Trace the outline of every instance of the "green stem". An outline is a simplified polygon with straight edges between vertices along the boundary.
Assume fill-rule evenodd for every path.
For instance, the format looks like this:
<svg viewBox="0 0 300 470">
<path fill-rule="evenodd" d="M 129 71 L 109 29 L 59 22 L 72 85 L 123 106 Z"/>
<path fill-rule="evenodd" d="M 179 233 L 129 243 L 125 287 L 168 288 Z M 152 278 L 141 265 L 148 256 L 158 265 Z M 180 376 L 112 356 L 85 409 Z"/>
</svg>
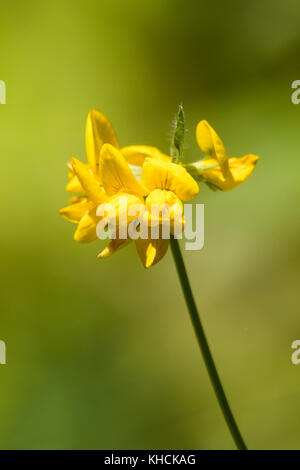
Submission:
<svg viewBox="0 0 300 470">
<path fill-rule="evenodd" d="M 239 450 L 248 450 L 242 437 L 229 405 L 213 359 L 197 309 L 190 285 L 184 263 L 183 259 L 177 239 L 172 237 L 170 241 L 173 255 L 179 277 L 186 302 L 197 338 L 205 363 L 209 376 L 217 398 L 227 424 L 236 445 Z"/>
</svg>

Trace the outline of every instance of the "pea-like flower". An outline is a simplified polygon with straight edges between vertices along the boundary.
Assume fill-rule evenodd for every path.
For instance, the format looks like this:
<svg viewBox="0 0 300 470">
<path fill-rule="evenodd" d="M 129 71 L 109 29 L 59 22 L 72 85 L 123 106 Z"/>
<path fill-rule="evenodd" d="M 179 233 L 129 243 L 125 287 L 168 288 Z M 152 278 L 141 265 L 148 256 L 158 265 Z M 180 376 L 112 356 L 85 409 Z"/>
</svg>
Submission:
<svg viewBox="0 0 300 470">
<path fill-rule="evenodd" d="M 213 189 L 219 189 L 223 191 L 228 191 L 235 188 L 246 180 L 252 173 L 259 158 L 258 156 L 252 154 L 248 154 L 240 158 L 227 158 L 226 150 L 222 141 L 215 131 L 207 121 L 203 120 L 198 123 L 196 130 L 196 138 L 201 151 L 205 154 L 205 158 L 193 163 L 185 165 L 186 169 L 197 179 L 206 183 Z"/>
<path fill-rule="evenodd" d="M 168 161 L 170 158 L 159 151 L 156 147 L 141 145 L 135 145 L 124 147 L 120 149 L 116 133 L 111 123 L 105 115 L 98 111 L 94 110 L 89 112 L 86 123 L 85 137 L 86 143 L 87 164 L 81 162 L 74 157 L 68 165 L 69 171 L 68 173 L 69 181 L 66 187 L 67 191 L 77 195 L 70 198 L 70 205 L 60 210 L 60 214 L 69 221 L 78 225 L 74 235 L 74 239 L 79 242 L 90 242 L 97 239 L 96 227 L 98 220 L 96 213 L 97 206 L 105 201 L 107 195 L 103 189 L 103 185 L 100 173 L 100 158 L 101 150 L 104 144 L 110 144 L 113 148 L 118 149 L 130 165 L 141 166 L 146 158 L 150 157 L 164 161 Z"/>
<path fill-rule="evenodd" d="M 145 201 L 146 207 L 146 211 L 144 215 L 144 219 L 150 228 L 149 231 L 149 239 L 138 238 L 136 241 L 137 250 L 144 265 L 147 269 L 162 259 L 168 250 L 169 242 L 169 237 L 164 238 L 163 233 L 156 238 L 151 237 L 151 231 L 155 225 L 159 227 L 166 223 L 172 235 L 178 226 L 180 230 L 184 224 L 183 215 L 183 208 L 182 201 L 188 201 L 197 196 L 199 189 L 198 185 L 188 172 L 181 165 L 169 162 L 147 158 L 143 166 L 141 181 L 150 191 Z"/>
<path fill-rule="evenodd" d="M 181 164 L 184 133 L 184 113 L 180 106 L 171 149 L 172 158 L 162 153 L 156 147 L 140 145 L 128 146 L 120 149 L 117 137 L 110 121 L 101 113 L 94 110 L 89 113 L 86 125 L 86 141 L 87 165 L 73 157 L 69 166 L 69 182 L 66 189 L 78 194 L 70 199 L 71 204 L 60 211 L 61 215 L 78 225 L 73 239 L 80 242 L 89 242 L 97 239 L 111 225 L 112 213 L 115 221 L 115 230 L 108 245 L 97 255 L 100 259 L 108 257 L 131 240 L 135 240 L 138 253 L 145 267 L 148 268 L 161 260 L 168 250 L 170 236 L 176 235 L 179 227 L 179 234 L 184 226 L 183 202 L 193 199 L 199 192 L 198 182 L 204 182 L 214 189 L 229 190 L 239 185 L 251 174 L 258 159 L 256 155 L 246 155 L 241 158 L 227 158 L 226 150 L 220 138 L 207 121 L 199 122 L 196 131 L 197 140 L 200 148 L 205 155 L 205 159 L 189 164 Z M 132 222 L 134 222 L 134 234 L 132 234 Z M 167 227 L 167 233 L 163 230 Z"/>
<path fill-rule="evenodd" d="M 71 198 L 71 204 L 60 211 L 61 215 L 78 225 L 74 237 L 76 241 L 87 242 L 100 238 L 110 238 L 109 243 L 97 257 L 101 259 L 108 257 L 133 240 L 143 264 L 147 268 L 159 262 L 165 255 L 170 245 L 179 278 L 192 322 L 212 384 L 228 427 L 238 448 L 243 450 L 247 448 L 231 410 L 213 359 L 188 278 L 183 257 L 177 240 L 185 223 L 183 211 L 183 202 L 189 201 L 198 195 L 199 189 L 197 181 L 206 183 L 213 189 L 230 190 L 242 183 L 252 172 L 258 159 L 255 155 L 250 154 L 240 158 L 228 158 L 222 141 L 207 121 L 199 122 L 196 132 L 196 138 L 205 158 L 190 164 L 183 164 L 185 125 L 183 106 L 180 104 L 174 124 L 173 135 L 170 148 L 170 157 L 162 153 L 155 147 L 137 145 L 120 148 L 115 132 L 109 120 L 102 114 L 97 111 L 91 111 L 88 116 L 86 126 L 86 148 L 88 163 L 83 163 L 73 157 L 69 166 L 69 180 L 67 190 L 77 195 Z"/>
<path fill-rule="evenodd" d="M 101 150 L 100 163 L 100 174 L 106 194 L 110 196 L 99 207 L 98 212 L 101 212 L 102 206 L 112 205 L 118 220 L 123 218 L 122 210 L 126 210 L 126 220 L 129 225 L 138 217 L 135 211 L 130 216 L 130 208 L 135 206 L 139 208 L 139 221 L 142 230 L 146 225 L 146 237 L 139 236 L 135 241 L 137 250 L 144 265 L 147 269 L 161 260 L 166 253 L 169 245 L 169 236 L 163 237 L 160 227 L 169 220 L 170 233 L 173 233 L 176 223 L 181 227 L 183 223 L 183 212 L 182 201 L 187 201 L 193 198 L 198 194 L 199 188 L 196 182 L 182 166 L 162 159 L 146 158 L 142 168 L 141 182 L 136 179 L 122 154 L 107 143 Z M 97 256 L 102 259 L 109 256 L 129 242 L 130 238 L 121 239 L 117 237 L 112 239 L 106 248 Z M 154 226 L 158 226 L 158 236 L 153 238 L 152 233 Z M 126 204 L 120 204 L 124 197 Z M 140 209 L 141 204 L 144 210 Z"/>
</svg>

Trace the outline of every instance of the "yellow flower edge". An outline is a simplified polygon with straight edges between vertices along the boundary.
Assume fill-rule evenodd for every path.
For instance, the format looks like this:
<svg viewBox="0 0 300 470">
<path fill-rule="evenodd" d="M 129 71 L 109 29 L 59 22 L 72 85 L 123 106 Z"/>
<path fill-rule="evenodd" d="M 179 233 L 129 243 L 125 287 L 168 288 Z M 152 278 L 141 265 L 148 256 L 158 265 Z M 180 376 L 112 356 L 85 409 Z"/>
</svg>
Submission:
<svg viewBox="0 0 300 470">
<path fill-rule="evenodd" d="M 259 158 L 257 155 L 249 154 L 239 158 L 232 157 L 228 159 L 225 147 L 221 139 L 213 128 L 207 121 L 203 120 L 198 123 L 196 130 L 196 139 L 201 151 L 205 154 L 205 158 L 192 164 L 186 165 L 186 169 L 197 179 L 205 182 L 223 191 L 228 191 L 234 189 L 246 180 L 252 173 Z"/>
<path fill-rule="evenodd" d="M 223 191 L 229 191 L 234 189 L 246 180 L 251 174 L 254 170 L 257 163 L 259 159 L 259 156 L 251 154 L 249 154 L 242 157 L 238 158 L 233 157 L 228 159 L 229 168 L 232 178 L 225 178 L 220 167 L 218 167 L 206 170 L 203 174 L 204 180 Z"/>
</svg>

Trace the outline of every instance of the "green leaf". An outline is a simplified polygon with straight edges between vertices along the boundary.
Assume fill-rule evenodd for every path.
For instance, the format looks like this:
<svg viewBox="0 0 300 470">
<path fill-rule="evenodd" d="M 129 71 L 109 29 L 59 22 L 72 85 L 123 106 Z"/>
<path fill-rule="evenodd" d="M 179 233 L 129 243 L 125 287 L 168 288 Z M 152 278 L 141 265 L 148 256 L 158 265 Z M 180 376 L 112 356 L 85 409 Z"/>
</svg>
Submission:
<svg viewBox="0 0 300 470">
<path fill-rule="evenodd" d="M 185 122 L 183 106 L 184 105 L 180 104 L 174 124 L 174 129 L 172 137 L 170 153 L 172 158 L 176 163 L 182 158 L 183 154 L 184 138 L 185 126 Z"/>
</svg>

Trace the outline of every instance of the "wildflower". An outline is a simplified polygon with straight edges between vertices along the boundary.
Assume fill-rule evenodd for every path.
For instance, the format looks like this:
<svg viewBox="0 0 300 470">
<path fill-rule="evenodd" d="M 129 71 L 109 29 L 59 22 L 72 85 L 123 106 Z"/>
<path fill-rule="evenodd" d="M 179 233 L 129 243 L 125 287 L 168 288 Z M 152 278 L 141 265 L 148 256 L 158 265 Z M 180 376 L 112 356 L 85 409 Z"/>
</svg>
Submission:
<svg viewBox="0 0 300 470">
<path fill-rule="evenodd" d="M 79 242 L 89 242 L 97 239 L 96 226 L 99 219 L 96 215 L 97 206 L 105 201 L 105 193 L 101 179 L 100 172 L 100 156 L 101 150 L 104 144 L 110 144 L 114 149 L 119 149 L 119 144 L 116 134 L 112 125 L 105 115 L 95 110 L 89 112 L 86 123 L 85 137 L 86 143 L 87 164 L 81 162 L 74 157 L 68 165 L 68 173 L 69 181 L 66 187 L 67 191 L 77 195 L 70 199 L 70 205 L 60 210 L 60 214 L 69 221 L 78 225 L 74 235 L 74 239 Z M 156 147 L 140 145 L 123 147 L 120 151 L 129 164 L 137 166 L 141 166 L 146 158 L 150 156 L 153 158 L 168 161 L 169 157 L 160 152 Z"/>
<path fill-rule="evenodd" d="M 69 170 L 68 191 L 80 193 L 70 199 L 71 205 L 59 212 L 70 221 L 78 224 L 74 239 L 81 241 L 92 241 L 108 227 L 113 217 L 115 223 L 112 239 L 98 257 L 106 258 L 134 239 L 138 253 L 145 267 L 148 268 L 161 260 L 166 253 L 170 244 L 178 275 L 199 345 L 214 389 L 226 422 L 238 449 L 246 450 L 247 448 L 231 410 L 215 365 L 194 298 L 177 238 L 176 227 L 184 225 L 183 206 L 182 201 L 189 201 L 198 194 L 199 188 L 196 180 L 203 181 L 212 187 L 227 191 L 242 183 L 251 174 L 258 159 L 256 155 L 246 155 L 241 158 L 227 158 L 225 148 L 220 138 L 206 121 L 201 121 L 197 127 L 196 135 L 199 146 L 206 156 L 203 160 L 185 165 L 181 163 L 184 145 L 184 111 L 180 104 L 175 122 L 170 152 L 171 157 L 166 156 L 154 147 L 140 146 L 129 146 L 120 150 L 117 139 L 111 124 L 100 112 L 93 111 L 89 114 L 86 129 L 87 165 L 73 158 Z M 164 236 L 165 223 L 169 224 L 168 238 Z M 132 225 L 135 230 L 130 237 Z"/>
<path fill-rule="evenodd" d="M 199 181 L 203 181 L 209 185 L 213 189 L 219 189 L 224 191 L 228 191 L 235 188 L 247 179 L 253 171 L 259 158 L 258 156 L 252 154 L 248 154 L 240 158 L 227 158 L 227 154 L 223 142 L 207 121 L 203 120 L 198 123 L 196 130 L 196 137 L 199 147 L 205 155 L 205 158 L 197 162 L 185 165 L 186 169 Z"/>
<path fill-rule="evenodd" d="M 140 210 L 139 219 L 142 231 L 144 223 L 149 229 L 144 240 L 141 236 L 135 240 L 137 250 L 145 267 L 148 268 L 160 261 L 167 251 L 169 243 L 169 239 L 162 238 L 161 234 L 155 239 L 150 237 L 153 226 L 163 224 L 164 209 L 175 209 L 171 214 L 171 233 L 174 232 L 174 225 L 183 223 L 182 216 L 182 201 L 188 201 L 197 195 L 199 190 L 198 185 L 195 181 L 182 166 L 161 159 L 147 158 L 144 163 L 140 182 L 134 177 L 125 159 L 121 153 L 108 144 L 102 147 L 100 159 L 100 174 L 105 191 L 110 196 L 103 205 L 111 204 L 115 207 L 118 218 L 122 216 L 120 209 L 120 197 L 125 196 L 127 200 L 126 209 L 128 216 L 130 207 L 142 205 L 145 211 Z M 120 239 L 115 237 L 98 256 L 101 259 L 109 256 L 117 250 L 128 243 L 128 238 Z M 158 207 L 157 219 L 153 220 L 152 206 Z M 137 218 L 136 214 L 131 217 L 127 217 L 128 224 Z M 165 218 L 168 218 L 170 212 L 168 210 Z"/>
<path fill-rule="evenodd" d="M 194 198 L 199 192 L 199 188 L 196 182 L 182 166 L 174 163 L 148 158 L 144 163 L 142 172 L 141 181 L 148 189 L 150 192 L 145 201 L 146 209 L 144 216 L 144 220 L 150 221 L 151 230 L 154 224 L 163 225 L 163 215 L 166 210 L 166 218 L 170 223 L 170 230 L 174 235 L 174 229 L 176 225 L 182 226 L 184 222 L 182 216 L 183 205 L 181 201 L 188 201 Z M 136 240 L 136 247 L 144 266 L 148 268 L 161 260 L 168 250 L 169 243 L 169 239 L 161 236 L 155 239 L 152 237 L 146 239 L 140 238 Z M 153 205 L 158 209 L 158 214 L 154 216 L 157 220 L 153 220 Z"/>
<path fill-rule="evenodd" d="M 69 166 L 69 182 L 66 189 L 77 194 L 70 199 L 70 204 L 59 212 L 71 222 L 78 224 L 74 239 L 81 242 L 90 242 L 105 235 L 108 228 L 114 226 L 114 231 L 108 244 L 97 257 L 102 259 L 109 256 L 133 240 L 144 266 L 148 268 L 161 260 L 168 250 L 170 236 L 181 232 L 185 222 L 183 212 L 183 202 L 193 199 L 200 191 L 196 180 L 225 191 L 232 189 L 244 181 L 252 172 L 258 157 L 254 155 L 246 155 L 241 158 L 227 158 L 225 147 L 217 134 L 205 120 L 198 123 L 196 134 L 198 144 L 206 157 L 202 160 L 189 164 L 176 163 L 182 159 L 184 131 L 184 113 L 180 106 L 177 118 L 171 148 L 172 158 L 162 153 L 155 147 L 140 145 L 128 146 L 120 149 L 115 132 L 109 120 L 98 111 L 91 111 L 88 116 L 86 127 L 86 148 L 88 163 L 83 163 L 73 157 Z"/>
</svg>

